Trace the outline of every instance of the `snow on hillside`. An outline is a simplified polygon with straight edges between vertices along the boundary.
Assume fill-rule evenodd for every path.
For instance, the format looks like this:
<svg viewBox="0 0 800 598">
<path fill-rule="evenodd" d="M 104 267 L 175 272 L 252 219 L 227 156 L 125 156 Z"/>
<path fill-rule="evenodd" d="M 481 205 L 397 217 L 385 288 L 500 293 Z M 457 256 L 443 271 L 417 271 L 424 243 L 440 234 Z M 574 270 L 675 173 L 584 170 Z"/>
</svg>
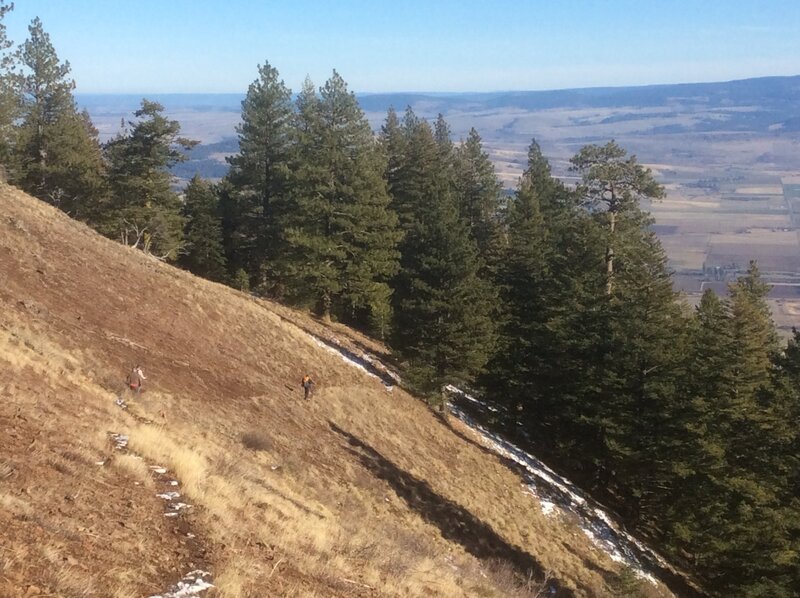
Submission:
<svg viewBox="0 0 800 598">
<path fill-rule="evenodd" d="M 661 574 L 666 573 L 674 577 L 684 577 L 659 554 L 626 532 L 609 514 L 571 482 L 558 474 L 538 459 L 480 424 L 471 417 L 457 404 L 462 401 L 473 404 L 483 411 L 497 411 L 492 407 L 453 386 L 447 386 L 452 400 L 449 406 L 450 412 L 477 434 L 483 444 L 501 456 L 515 462 L 525 470 L 524 489 L 540 502 L 542 512 L 549 516 L 570 515 L 578 520 L 581 528 L 597 547 L 609 555 L 612 559 L 628 566 L 640 577 L 656 585 Z M 390 390 L 392 383 L 401 383 L 399 377 L 375 357 L 363 352 L 357 354 L 346 348 L 338 340 L 324 339 L 310 334 L 316 343 L 329 351 L 337 353 L 343 361 L 373 377 L 378 377 Z"/>
</svg>

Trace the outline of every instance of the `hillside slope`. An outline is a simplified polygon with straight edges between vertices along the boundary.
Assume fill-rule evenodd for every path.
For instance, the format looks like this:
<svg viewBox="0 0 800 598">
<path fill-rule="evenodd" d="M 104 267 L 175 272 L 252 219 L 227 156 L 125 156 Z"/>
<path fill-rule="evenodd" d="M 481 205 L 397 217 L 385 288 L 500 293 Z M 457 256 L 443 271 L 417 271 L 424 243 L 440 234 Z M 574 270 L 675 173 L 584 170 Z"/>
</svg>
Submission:
<svg viewBox="0 0 800 598">
<path fill-rule="evenodd" d="M 164 592 L 190 571 L 214 585 L 204 596 L 536 596 L 535 585 L 520 582 L 528 574 L 566 596 L 610 596 L 619 567 L 595 548 L 573 522 L 545 517 L 516 474 L 476 441 L 459 422 L 444 423 L 413 397 L 346 363 L 311 337 L 338 338 L 345 346 L 381 348 L 343 326 L 325 327 L 312 318 L 198 278 L 105 239 L 52 208 L 12 188 L 0 187 L 0 496 L 0 596 L 146 596 Z M 144 393 L 135 399 L 124 394 L 124 374 L 138 362 L 148 377 Z M 306 371 L 320 382 L 312 402 L 304 402 L 297 382 Z"/>
</svg>

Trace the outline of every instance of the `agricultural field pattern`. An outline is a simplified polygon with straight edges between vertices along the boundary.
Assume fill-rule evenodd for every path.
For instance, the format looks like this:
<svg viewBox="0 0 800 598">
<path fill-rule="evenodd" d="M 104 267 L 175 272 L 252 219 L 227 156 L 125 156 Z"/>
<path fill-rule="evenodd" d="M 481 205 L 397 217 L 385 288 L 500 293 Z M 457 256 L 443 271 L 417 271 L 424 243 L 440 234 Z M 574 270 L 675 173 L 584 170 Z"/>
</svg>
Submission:
<svg viewBox="0 0 800 598">
<path fill-rule="evenodd" d="M 513 189 L 523 169 L 531 139 L 536 138 L 558 177 L 574 183 L 568 160 L 582 145 L 614 139 L 649 167 L 667 190 L 666 199 L 646 206 L 655 218 L 654 228 L 668 255 L 676 286 L 693 305 L 706 287 L 724 294 L 728 283 L 756 259 L 766 280 L 774 286 L 769 299 L 778 329 L 786 335 L 800 320 L 800 76 L 751 79 L 733 82 L 546 91 L 444 94 L 404 93 L 359 95 L 359 101 L 375 131 L 379 129 L 390 106 L 401 112 L 410 105 L 418 116 L 431 119 L 443 113 L 451 128 L 454 140 L 464 139 L 473 126 L 480 134 L 504 187 Z M 225 157 L 237 150 L 235 127 L 239 120 L 242 93 L 211 95 L 156 95 L 147 97 L 162 103 L 171 117 L 181 122 L 183 134 L 202 142 L 174 172 L 183 181 L 197 173 L 212 179 L 222 177 L 227 169 Z M 127 95 L 77 95 L 78 103 L 89 111 L 104 141 L 118 132 L 121 120 L 130 116 L 142 97 Z"/>
</svg>

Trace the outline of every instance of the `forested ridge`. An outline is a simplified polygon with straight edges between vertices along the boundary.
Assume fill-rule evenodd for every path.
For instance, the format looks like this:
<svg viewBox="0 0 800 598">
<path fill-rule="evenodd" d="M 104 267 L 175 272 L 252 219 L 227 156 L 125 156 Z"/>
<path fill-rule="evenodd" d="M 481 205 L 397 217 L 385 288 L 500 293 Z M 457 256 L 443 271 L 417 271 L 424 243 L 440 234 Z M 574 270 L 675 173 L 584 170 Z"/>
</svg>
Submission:
<svg viewBox="0 0 800 598">
<path fill-rule="evenodd" d="M 663 197 L 664 191 L 646 168 L 614 142 L 583 147 L 571 161 L 580 183 L 569 187 L 554 177 L 536 141 L 531 142 L 526 169 L 513 196 L 505 197 L 476 130 L 454 142 L 444 117 L 430 123 L 412 113 L 389 111 L 381 131 L 375 136 L 348 85 L 336 71 L 319 89 L 308 80 L 295 97 L 268 62 L 260 66 L 243 102 L 238 152 L 230 158 L 230 173 L 217 185 L 195 176 L 182 193 L 174 191 L 169 170 L 193 145 L 157 103 L 145 100 L 119 135 L 102 145 L 87 113 L 77 110 L 69 64 L 60 60 L 38 18 L 25 42 L 14 48 L 1 29 L 0 156 L 8 181 L 115 239 L 209 278 L 355 326 L 389 342 L 408 384 L 437 405 L 447 383 L 470 388 L 500 408 L 495 425 L 520 438 L 618 512 L 626 524 L 694 573 L 708 592 L 720 596 L 799 596 L 800 580 L 800 332 L 783 344 L 775 333 L 757 264 L 731 285 L 726 299 L 707 292 L 693 310 L 673 292 L 666 256 L 639 201 Z"/>
</svg>

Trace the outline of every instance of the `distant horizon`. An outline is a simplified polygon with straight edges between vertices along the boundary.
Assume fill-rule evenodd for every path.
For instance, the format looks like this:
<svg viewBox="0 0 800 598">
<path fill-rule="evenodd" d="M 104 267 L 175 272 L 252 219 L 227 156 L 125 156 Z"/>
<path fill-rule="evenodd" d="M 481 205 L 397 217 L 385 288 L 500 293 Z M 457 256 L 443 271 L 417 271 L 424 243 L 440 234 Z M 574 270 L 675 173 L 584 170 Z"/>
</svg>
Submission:
<svg viewBox="0 0 800 598">
<path fill-rule="evenodd" d="M 729 79 L 693 81 L 684 81 L 621 85 L 595 85 L 575 87 L 565 87 L 534 89 L 508 89 L 480 90 L 470 89 L 455 91 L 417 90 L 405 90 L 366 91 L 350 90 L 357 95 L 373 96 L 386 95 L 398 95 L 402 94 L 415 95 L 449 96 L 458 95 L 481 95 L 511 93 L 545 93 L 549 92 L 641 88 L 688 85 L 705 85 L 726 84 L 735 82 L 768 79 L 787 79 L 800 77 L 800 71 L 794 74 L 782 75 L 766 75 Z M 185 92 L 167 91 L 136 91 L 114 92 L 84 92 L 76 90 L 73 94 L 77 97 L 88 96 L 123 96 L 140 97 L 149 95 L 168 96 L 244 96 L 247 92 L 246 88 L 240 91 L 189 91 Z M 315 82 L 316 87 L 322 85 L 325 81 Z"/>
</svg>

